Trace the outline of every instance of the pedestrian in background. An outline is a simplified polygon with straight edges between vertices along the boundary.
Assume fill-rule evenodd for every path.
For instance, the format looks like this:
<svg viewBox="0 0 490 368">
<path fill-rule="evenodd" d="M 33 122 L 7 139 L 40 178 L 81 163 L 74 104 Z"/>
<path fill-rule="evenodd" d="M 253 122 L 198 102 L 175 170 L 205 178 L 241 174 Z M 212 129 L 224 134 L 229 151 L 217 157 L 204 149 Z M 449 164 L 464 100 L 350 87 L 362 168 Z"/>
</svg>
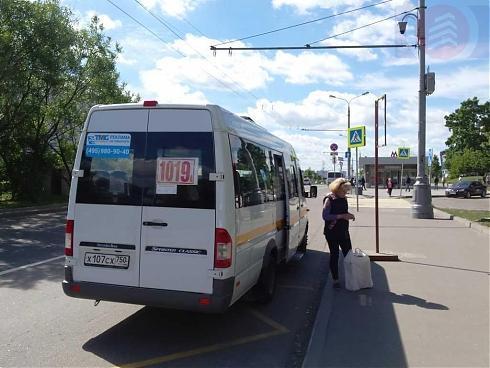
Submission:
<svg viewBox="0 0 490 368">
<path fill-rule="evenodd" d="M 444 175 L 442 178 L 442 186 L 444 189 L 445 185 L 446 180 Z"/>
<path fill-rule="evenodd" d="M 409 176 L 410 175 L 407 175 L 406 182 L 406 186 L 405 191 L 410 191 L 411 179 Z"/>
<path fill-rule="evenodd" d="M 388 178 L 387 181 L 386 185 L 387 187 L 387 191 L 390 197 L 391 197 L 393 188 L 393 183 L 391 178 Z"/>
<path fill-rule="evenodd" d="M 434 180 L 435 187 L 436 191 L 438 188 L 439 179 L 437 176 Z"/>
<path fill-rule="evenodd" d="M 345 195 L 351 190 L 351 185 L 349 181 L 342 178 L 338 178 L 329 185 L 330 193 L 324 199 L 324 205 L 322 213 L 322 217 L 325 222 L 324 229 L 324 234 L 328 244 L 330 252 L 330 271 L 332 276 L 334 288 L 340 288 L 338 267 L 339 253 L 339 246 L 345 257 L 352 248 L 349 231 L 349 220 L 355 220 L 355 216 L 348 212 L 348 203 Z"/>
<path fill-rule="evenodd" d="M 362 187 L 363 190 L 366 190 L 365 183 L 366 182 L 364 177 L 361 177 L 360 179 L 360 183 Z"/>
</svg>

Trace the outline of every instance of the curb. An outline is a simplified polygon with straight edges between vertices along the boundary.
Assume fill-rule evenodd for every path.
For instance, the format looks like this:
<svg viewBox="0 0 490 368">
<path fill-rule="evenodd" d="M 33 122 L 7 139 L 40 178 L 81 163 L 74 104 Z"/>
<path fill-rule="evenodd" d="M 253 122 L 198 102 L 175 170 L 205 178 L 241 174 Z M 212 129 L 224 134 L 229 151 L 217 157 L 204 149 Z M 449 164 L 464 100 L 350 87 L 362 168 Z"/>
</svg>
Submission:
<svg viewBox="0 0 490 368">
<path fill-rule="evenodd" d="M 332 281 L 328 275 L 327 280 L 324 286 L 319 307 L 318 308 L 313 328 L 303 362 L 301 367 L 304 368 L 321 366 L 321 361 L 322 351 L 325 345 L 326 333 L 332 310 L 334 291 L 332 285 Z"/>
<path fill-rule="evenodd" d="M 27 207 L 8 209 L 4 209 L 0 210 L 0 218 L 6 218 L 15 217 L 33 214 L 44 213 L 49 213 L 65 211 L 67 210 L 67 204 L 58 204 L 54 205 L 38 206 L 31 207 Z"/>
<path fill-rule="evenodd" d="M 433 208 L 434 213 L 437 213 L 449 216 L 449 219 L 456 221 L 462 224 L 466 227 L 474 230 L 484 234 L 490 234 L 490 227 L 485 226 L 469 220 L 456 216 L 450 214 L 444 211 L 439 209 Z"/>
</svg>

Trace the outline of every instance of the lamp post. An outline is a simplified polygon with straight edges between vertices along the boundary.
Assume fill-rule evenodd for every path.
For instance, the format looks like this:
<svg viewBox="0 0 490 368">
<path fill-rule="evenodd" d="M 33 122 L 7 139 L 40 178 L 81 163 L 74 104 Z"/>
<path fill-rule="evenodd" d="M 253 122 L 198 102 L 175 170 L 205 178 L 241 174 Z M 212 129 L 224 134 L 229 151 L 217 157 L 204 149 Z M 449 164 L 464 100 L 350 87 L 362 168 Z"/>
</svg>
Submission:
<svg viewBox="0 0 490 368">
<path fill-rule="evenodd" d="M 428 183 L 428 179 L 425 173 L 425 157 L 426 135 L 426 99 L 427 91 L 426 86 L 425 63 L 425 0 L 419 0 L 418 16 L 411 13 L 405 15 L 399 23 L 400 34 L 405 33 L 407 23 L 403 20 L 409 16 L 415 17 L 417 21 L 417 33 L 419 53 L 419 111 L 418 116 L 419 120 L 418 129 L 418 146 L 417 169 L 417 175 L 414 187 L 414 191 L 412 203 L 412 218 L 432 219 L 434 217 L 431 202 L 431 194 L 430 187 Z"/>
<path fill-rule="evenodd" d="M 348 119 L 348 130 L 350 127 L 350 103 L 355 99 L 365 95 L 369 94 L 369 90 L 365 92 L 348 100 L 341 97 L 338 97 L 334 95 L 329 95 L 330 98 L 333 98 L 345 101 L 347 103 L 348 107 L 348 111 L 347 115 Z M 349 146 L 347 150 L 348 154 L 347 167 L 347 173 L 349 179 L 352 176 L 351 169 L 351 151 Z"/>
</svg>

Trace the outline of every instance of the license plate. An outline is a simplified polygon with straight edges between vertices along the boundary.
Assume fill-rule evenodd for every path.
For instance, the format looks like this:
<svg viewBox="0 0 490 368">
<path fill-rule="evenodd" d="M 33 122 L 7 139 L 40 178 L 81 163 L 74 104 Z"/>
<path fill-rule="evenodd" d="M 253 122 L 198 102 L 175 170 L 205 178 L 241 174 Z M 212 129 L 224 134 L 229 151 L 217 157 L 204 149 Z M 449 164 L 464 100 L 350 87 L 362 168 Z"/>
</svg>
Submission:
<svg viewBox="0 0 490 368">
<path fill-rule="evenodd" d="M 129 265 L 129 256 L 127 255 L 101 254 L 103 253 L 85 253 L 84 265 L 89 266 L 102 267 L 117 268 L 124 269 L 128 269 Z"/>
</svg>

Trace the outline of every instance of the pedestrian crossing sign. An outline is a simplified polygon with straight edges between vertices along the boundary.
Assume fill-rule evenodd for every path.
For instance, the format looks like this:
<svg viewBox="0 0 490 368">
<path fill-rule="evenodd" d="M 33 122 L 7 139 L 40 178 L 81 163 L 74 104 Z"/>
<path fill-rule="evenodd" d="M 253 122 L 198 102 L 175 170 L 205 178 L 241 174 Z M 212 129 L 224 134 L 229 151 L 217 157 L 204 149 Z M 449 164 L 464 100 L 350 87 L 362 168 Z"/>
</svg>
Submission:
<svg viewBox="0 0 490 368">
<path fill-rule="evenodd" d="M 401 159 L 409 159 L 410 157 L 410 148 L 408 147 L 399 147 L 398 150 L 398 158 Z"/>
<path fill-rule="evenodd" d="M 349 128 L 348 131 L 348 147 L 351 148 L 362 147 L 366 145 L 365 138 L 366 138 L 365 133 L 365 126 L 359 126 L 357 127 Z"/>
</svg>

